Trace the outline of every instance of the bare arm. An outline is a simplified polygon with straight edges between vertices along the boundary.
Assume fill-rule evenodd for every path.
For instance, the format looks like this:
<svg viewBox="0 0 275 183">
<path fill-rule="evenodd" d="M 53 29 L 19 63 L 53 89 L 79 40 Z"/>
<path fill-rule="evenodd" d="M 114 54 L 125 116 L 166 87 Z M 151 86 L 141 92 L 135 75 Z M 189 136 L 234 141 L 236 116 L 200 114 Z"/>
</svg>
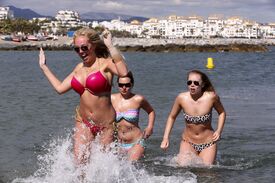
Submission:
<svg viewBox="0 0 275 183">
<path fill-rule="evenodd" d="M 39 60 L 39 64 L 41 69 L 53 87 L 56 91 L 57 93 L 62 94 L 66 92 L 71 89 L 71 85 L 70 83 L 73 76 L 74 72 L 73 72 L 65 78 L 63 82 L 60 81 L 51 71 L 46 64 L 46 57 L 44 52 L 42 48 L 40 48 Z"/>
<path fill-rule="evenodd" d="M 172 129 L 174 123 L 179 113 L 182 108 L 180 104 L 180 100 L 181 100 L 180 96 L 178 96 L 175 101 L 170 113 L 167 120 L 165 129 L 162 144 L 161 142 L 161 147 L 164 151 L 165 150 L 169 147 L 169 136 Z"/>
<path fill-rule="evenodd" d="M 145 110 L 147 112 L 148 116 L 148 123 L 147 127 L 144 130 L 143 134 L 143 138 L 145 138 L 145 139 L 149 137 L 153 134 L 153 130 L 155 119 L 155 112 L 153 108 L 147 100 L 143 97 L 141 108 Z"/>
<path fill-rule="evenodd" d="M 218 121 L 217 130 L 214 132 L 213 137 L 213 141 L 217 141 L 219 140 L 224 127 L 226 117 L 226 113 L 224 108 L 220 100 L 219 96 L 216 96 L 216 99 L 214 103 L 214 107 L 218 113 L 219 114 Z"/>
<path fill-rule="evenodd" d="M 112 73 L 117 75 L 121 77 L 127 75 L 128 71 L 127 66 L 125 62 L 124 58 L 118 49 L 113 45 L 112 41 L 112 37 L 110 32 L 106 29 L 103 33 L 103 39 L 104 43 L 108 49 L 110 53 L 112 60 L 113 61 L 111 65 L 110 63 L 110 69 Z"/>
</svg>

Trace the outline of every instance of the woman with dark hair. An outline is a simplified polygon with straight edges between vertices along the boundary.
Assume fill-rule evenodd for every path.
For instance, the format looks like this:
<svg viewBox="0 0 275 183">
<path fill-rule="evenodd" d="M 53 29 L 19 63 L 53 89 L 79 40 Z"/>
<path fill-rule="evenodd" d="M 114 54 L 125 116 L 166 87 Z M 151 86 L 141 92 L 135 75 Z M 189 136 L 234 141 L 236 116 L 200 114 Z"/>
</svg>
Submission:
<svg viewBox="0 0 275 183">
<path fill-rule="evenodd" d="M 134 80 L 133 76 L 130 71 L 126 76 L 118 77 L 117 81 L 119 89 L 119 93 L 114 94 L 113 93 L 111 97 L 112 103 L 116 111 L 116 120 L 118 131 L 118 136 L 120 147 L 120 152 L 127 153 L 129 161 L 131 161 L 140 159 L 143 156 L 145 148 L 145 141 L 143 141 L 152 135 L 155 117 L 155 113 L 150 103 L 146 100 L 144 96 L 136 94 L 131 91 L 134 85 Z M 148 115 L 148 124 L 146 128 L 142 131 L 139 126 L 139 117 L 140 109 L 143 109 Z"/>
<path fill-rule="evenodd" d="M 80 57 L 82 60 L 66 78 L 62 82 L 54 75 L 46 64 L 46 58 L 43 49 L 40 49 L 39 64 L 43 72 L 57 93 L 62 94 L 73 88 L 80 96 L 80 102 L 76 109 L 75 121 L 74 144 L 74 152 L 76 161 L 78 164 L 85 163 L 89 157 L 89 151 L 92 139 L 93 141 L 98 134 L 102 145 L 107 145 L 113 141 L 113 124 L 115 120 L 116 113 L 111 103 L 111 92 L 113 76 L 116 75 L 121 76 L 125 76 L 128 71 L 125 63 L 123 57 L 117 49 L 113 46 L 110 32 L 106 29 L 103 33 L 103 41 L 97 32 L 89 28 L 83 28 L 76 31 L 73 38 L 74 50 Z"/>
<path fill-rule="evenodd" d="M 177 157 L 177 161 L 180 165 L 184 166 L 189 164 L 190 157 L 191 153 L 193 153 L 200 157 L 205 165 L 210 165 L 214 163 L 216 157 L 217 149 L 217 141 L 219 140 L 224 126 L 226 115 L 224 108 L 214 88 L 206 74 L 198 70 L 193 70 L 188 73 L 187 81 L 188 89 L 189 91 L 181 93 L 176 97 L 174 104 L 170 113 L 168 117 L 162 143 L 161 144 L 161 148 L 165 150 L 169 147 L 169 136 L 174 123 L 180 111 L 183 110 L 183 113 L 186 124 L 182 137 L 179 153 Z M 211 125 L 212 115 L 212 110 L 213 108 L 217 111 L 218 115 L 218 122 L 217 129 L 214 131 Z"/>
</svg>

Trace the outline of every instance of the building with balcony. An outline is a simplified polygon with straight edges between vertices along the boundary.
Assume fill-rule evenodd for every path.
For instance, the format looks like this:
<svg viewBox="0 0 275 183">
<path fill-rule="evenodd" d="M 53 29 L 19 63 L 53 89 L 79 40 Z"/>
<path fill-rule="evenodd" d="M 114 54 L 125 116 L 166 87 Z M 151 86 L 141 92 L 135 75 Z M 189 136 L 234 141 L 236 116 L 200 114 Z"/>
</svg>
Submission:
<svg viewBox="0 0 275 183">
<path fill-rule="evenodd" d="M 82 26 L 83 24 L 81 22 L 79 14 L 77 12 L 68 10 L 60 10 L 55 17 L 56 21 L 58 22 L 58 26 L 65 28 L 69 28 Z"/>
<path fill-rule="evenodd" d="M 7 19 L 13 19 L 14 17 L 13 11 L 11 11 L 9 7 L 0 7 L 0 20 Z"/>
</svg>

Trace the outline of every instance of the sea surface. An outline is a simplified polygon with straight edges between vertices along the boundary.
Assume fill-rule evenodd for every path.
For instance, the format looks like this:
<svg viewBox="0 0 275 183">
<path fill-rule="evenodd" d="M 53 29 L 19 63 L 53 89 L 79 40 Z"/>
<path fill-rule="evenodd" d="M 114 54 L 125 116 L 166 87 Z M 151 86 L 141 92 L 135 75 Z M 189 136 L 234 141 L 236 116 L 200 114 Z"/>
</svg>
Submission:
<svg viewBox="0 0 275 183">
<path fill-rule="evenodd" d="M 152 182 L 175 183 L 179 182 L 192 183 L 199 182 L 203 183 L 236 182 L 275 182 L 275 61 L 275 48 L 271 47 L 269 52 L 263 53 L 235 53 L 231 52 L 215 53 L 201 53 L 197 52 L 183 53 L 156 53 L 130 52 L 124 53 L 129 69 L 133 71 L 135 79 L 134 92 L 144 95 L 154 108 L 157 116 L 155 122 L 154 133 L 147 142 L 146 154 L 144 159 L 136 163 L 132 164 L 120 158 L 112 152 L 103 153 L 95 143 L 91 163 L 82 170 L 76 169 L 73 164 L 72 143 L 73 120 L 74 110 L 79 101 L 79 95 L 72 90 L 63 95 L 58 95 L 50 85 L 38 66 L 38 51 L 0 51 L 0 182 L 27 183 L 67 183 L 78 182 L 81 172 L 85 172 L 86 182 L 121 182 Z M 164 130 L 167 117 L 175 98 L 178 93 L 186 90 L 186 78 L 187 72 L 192 69 L 200 69 L 209 76 L 215 87 L 227 112 L 227 117 L 221 140 L 218 144 L 218 151 L 217 164 L 211 167 L 206 167 L 194 164 L 194 166 L 180 167 L 175 163 L 174 159 L 178 152 L 181 135 L 184 125 L 182 112 L 178 117 L 171 133 L 170 148 L 165 152 L 159 148 Z M 70 73 L 79 60 L 76 54 L 72 51 L 46 51 L 48 65 L 61 80 Z M 213 57 L 216 68 L 210 70 L 205 68 L 208 57 Z M 147 121 L 147 115 L 142 111 L 140 119 L 140 127 L 145 128 Z M 217 114 L 213 110 L 213 127 L 216 128 L 217 122 Z M 114 82 L 113 92 L 117 91 L 116 83 Z"/>
</svg>

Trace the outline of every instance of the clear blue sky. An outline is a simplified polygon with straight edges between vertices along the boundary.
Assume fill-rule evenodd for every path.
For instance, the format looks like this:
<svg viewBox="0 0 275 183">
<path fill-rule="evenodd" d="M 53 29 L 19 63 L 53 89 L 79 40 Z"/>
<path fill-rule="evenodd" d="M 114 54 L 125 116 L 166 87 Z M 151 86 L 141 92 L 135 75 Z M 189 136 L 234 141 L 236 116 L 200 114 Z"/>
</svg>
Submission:
<svg viewBox="0 0 275 183">
<path fill-rule="evenodd" d="M 161 0 L 96 0 L 26 0 L 0 0 L 0 5 L 3 6 L 12 5 L 19 8 L 28 8 L 33 10 L 40 14 L 45 15 L 55 16 L 58 10 L 71 10 L 78 11 L 80 14 L 88 12 L 100 12 L 117 13 L 136 16 L 153 17 L 162 17 L 174 14 L 182 16 L 195 15 L 201 16 L 205 18 L 213 14 L 224 15 L 225 18 L 233 16 L 239 16 L 262 23 L 275 22 L 275 0 Z"/>
</svg>

